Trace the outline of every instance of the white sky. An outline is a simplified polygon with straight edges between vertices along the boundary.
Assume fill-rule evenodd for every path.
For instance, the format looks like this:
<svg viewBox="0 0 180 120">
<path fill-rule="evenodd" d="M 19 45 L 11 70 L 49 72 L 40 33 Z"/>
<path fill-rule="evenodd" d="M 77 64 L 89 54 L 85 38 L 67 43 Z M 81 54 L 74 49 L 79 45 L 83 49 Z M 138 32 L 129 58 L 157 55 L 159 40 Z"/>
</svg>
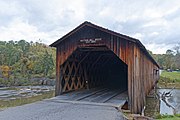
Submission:
<svg viewBox="0 0 180 120">
<path fill-rule="evenodd" d="M 126 35 L 134 37 L 138 39 L 144 44 L 146 48 L 150 50 L 154 53 L 165 53 L 167 49 L 172 49 L 180 40 L 180 0 L 94 0 L 96 1 L 90 0 L 0 0 L 0 41 L 17 40 L 24 39 L 28 41 L 33 41 L 35 42 L 40 40 L 46 44 L 50 44 L 67 33 L 80 24 L 85 21 L 89 21 L 93 23 L 112 30 Z"/>
</svg>

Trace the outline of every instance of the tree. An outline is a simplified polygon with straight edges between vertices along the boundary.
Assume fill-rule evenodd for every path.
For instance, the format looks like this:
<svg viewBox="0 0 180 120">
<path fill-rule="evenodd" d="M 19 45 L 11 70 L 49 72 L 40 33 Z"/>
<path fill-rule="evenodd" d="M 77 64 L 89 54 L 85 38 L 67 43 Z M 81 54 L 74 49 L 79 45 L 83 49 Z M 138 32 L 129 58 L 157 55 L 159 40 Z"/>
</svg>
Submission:
<svg viewBox="0 0 180 120">
<path fill-rule="evenodd" d="M 178 43 L 174 48 L 174 49 L 176 53 L 176 54 L 180 54 L 180 43 Z"/>
<path fill-rule="evenodd" d="M 9 78 L 11 69 L 10 68 L 9 66 L 1 66 L 2 74 L 4 78 Z"/>
<path fill-rule="evenodd" d="M 30 43 L 29 43 L 24 40 L 20 40 L 19 42 L 18 40 L 18 45 L 22 51 L 23 55 L 22 53 L 23 56 L 27 56 L 28 53 L 30 48 Z"/>
<path fill-rule="evenodd" d="M 169 49 L 166 51 L 167 56 L 168 55 L 173 55 L 174 53 L 174 51 Z"/>
<path fill-rule="evenodd" d="M 180 43 L 179 43 L 174 47 L 175 53 L 176 51 L 175 59 L 175 63 L 176 69 L 180 69 Z"/>
<path fill-rule="evenodd" d="M 165 58 L 166 64 L 165 62 L 166 68 L 167 69 L 172 69 L 172 67 L 174 63 L 173 64 L 174 56 L 173 54 L 175 53 L 171 50 L 169 48 L 166 52 L 166 57 Z"/>
<path fill-rule="evenodd" d="M 54 65 L 52 54 L 51 56 L 46 50 L 42 58 L 42 67 L 44 71 L 44 76 L 47 76 L 48 72 L 53 69 Z"/>
<path fill-rule="evenodd" d="M 30 43 L 24 40 L 14 41 L 12 40 L 8 42 L 2 41 L 0 41 L 0 71 L 4 73 L 0 77 L 2 77 L 2 76 L 11 78 L 16 82 L 22 79 L 28 80 L 26 79 L 32 77 L 36 76 L 40 76 L 40 78 L 43 74 L 46 77 L 48 77 L 52 75 L 52 73 L 55 73 L 54 63 L 55 59 L 55 49 L 47 46 L 46 44 L 35 42 L 37 43 L 30 42 Z"/>
</svg>

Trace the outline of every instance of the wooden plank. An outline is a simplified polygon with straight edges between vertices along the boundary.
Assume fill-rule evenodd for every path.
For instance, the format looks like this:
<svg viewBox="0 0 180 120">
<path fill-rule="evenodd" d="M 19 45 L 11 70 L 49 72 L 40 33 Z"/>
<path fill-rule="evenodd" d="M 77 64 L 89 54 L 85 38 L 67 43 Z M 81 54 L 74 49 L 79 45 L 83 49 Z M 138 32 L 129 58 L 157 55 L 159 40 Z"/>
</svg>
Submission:
<svg viewBox="0 0 180 120">
<path fill-rule="evenodd" d="M 75 99 L 75 100 L 79 101 L 94 95 L 98 93 L 100 93 L 108 90 L 104 88 L 105 89 L 101 89 L 96 91 L 92 91 L 87 94 L 88 93 L 82 93 L 82 95 Z"/>
<path fill-rule="evenodd" d="M 114 52 L 117 56 L 117 37 L 114 37 L 113 40 L 114 44 L 112 45 L 114 46 L 113 49 Z"/>
<path fill-rule="evenodd" d="M 104 99 L 98 102 L 100 102 L 105 103 L 112 99 L 113 98 L 123 92 L 121 91 L 114 91 L 114 92 L 109 94 L 108 96 L 103 98 Z"/>
<path fill-rule="evenodd" d="M 56 52 L 56 81 L 55 92 L 55 96 L 59 95 L 61 92 L 61 86 L 60 81 L 61 83 L 60 78 L 60 47 L 57 47 Z"/>
</svg>

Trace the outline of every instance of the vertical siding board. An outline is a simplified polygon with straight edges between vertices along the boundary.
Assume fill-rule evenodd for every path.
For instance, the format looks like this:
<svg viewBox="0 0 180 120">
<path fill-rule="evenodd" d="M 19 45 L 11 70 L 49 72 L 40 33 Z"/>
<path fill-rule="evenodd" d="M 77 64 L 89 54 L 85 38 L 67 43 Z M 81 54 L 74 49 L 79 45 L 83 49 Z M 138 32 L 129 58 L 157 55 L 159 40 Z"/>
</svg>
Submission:
<svg viewBox="0 0 180 120">
<path fill-rule="evenodd" d="M 127 53 L 126 49 L 126 45 L 127 41 L 123 40 L 123 50 L 124 48 L 123 56 L 123 60 L 126 64 L 126 51 Z"/>
<path fill-rule="evenodd" d="M 125 42 L 126 41 L 122 40 L 121 41 L 120 48 L 121 46 L 120 52 L 120 56 L 122 57 L 120 57 L 122 61 L 126 63 L 125 58 L 126 49 Z"/>
<path fill-rule="evenodd" d="M 141 77 L 142 85 L 142 90 L 143 96 L 142 100 L 143 98 L 143 103 L 142 107 L 144 107 L 145 104 L 146 106 L 146 101 L 145 96 L 146 98 L 145 91 L 146 86 L 145 88 L 145 86 L 144 73 L 145 75 L 144 70 L 144 63 L 145 65 L 144 60 L 144 56 L 142 52 L 141 54 L 142 58 L 141 56 L 142 61 L 141 59 L 142 62 L 141 67 L 141 72 L 142 70 L 141 74 L 142 78 Z"/>
<path fill-rule="evenodd" d="M 136 82 L 137 80 L 137 89 L 136 87 L 137 91 L 137 96 L 138 94 L 137 101 L 137 111 L 140 112 L 139 109 L 140 111 L 140 106 L 141 100 L 140 102 L 141 97 L 140 86 L 140 63 L 139 65 L 140 61 L 140 57 L 139 54 L 140 56 L 139 51 L 139 49 L 136 45 L 137 53 L 137 59 L 136 63 L 137 71 L 136 69 L 137 75 L 136 73 L 137 78 Z"/>
<path fill-rule="evenodd" d="M 131 91 L 130 93 L 131 90 L 131 86 L 130 88 L 131 84 L 131 63 L 130 65 L 131 61 L 131 58 L 129 58 L 127 62 L 128 68 L 128 96 L 131 96 Z M 129 48 L 128 52 L 131 56 L 131 50 Z M 131 97 L 129 97 L 129 102 L 131 102 Z M 129 45 L 128 47 L 130 48 L 132 46 Z"/>
<path fill-rule="evenodd" d="M 116 55 L 117 55 L 117 37 L 114 37 L 114 47 L 113 48 L 115 49 L 113 50 Z"/>
<path fill-rule="evenodd" d="M 130 109 L 132 112 L 133 100 L 133 61 L 134 57 L 133 50 L 133 45 L 131 42 L 128 47 L 129 47 L 128 54 L 129 52 L 128 59 L 128 90 L 129 104 Z"/>
<path fill-rule="evenodd" d="M 122 44 L 123 44 L 122 39 L 120 41 L 120 58 L 123 62 L 123 52 L 124 52 Z"/>
<path fill-rule="evenodd" d="M 132 69 L 131 67 L 132 71 L 132 79 L 131 88 L 132 86 L 131 90 L 132 98 L 131 97 L 132 101 L 132 107 L 131 111 L 134 111 L 133 106 L 134 108 L 135 101 L 134 103 L 134 98 L 135 94 L 133 93 L 135 93 L 134 88 L 135 83 L 134 85 L 135 81 L 135 74 L 134 69 L 135 63 L 134 65 L 135 56 L 134 49 L 135 45 L 133 42 L 132 47 Z"/>
<path fill-rule="evenodd" d="M 56 84 L 55 89 L 56 87 L 55 95 L 59 95 L 60 82 L 59 81 L 60 74 L 58 73 L 60 72 L 59 65 L 60 61 L 59 60 L 60 54 L 59 56 L 60 50 L 59 52 L 59 47 L 57 47 L 56 52 Z"/>
<path fill-rule="evenodd" d="M 128 64 L 128 60 L 129 52 L 128 53 L 129 47 L 129 43 L 130 42 L 126 41 L 126 46 L 125 44 L 126 48 L 126 49 L 125 61 L 127 61 L 124 63 Z"/>
<path fill-rule="evenodd" d="M 119 55 L 120 51 L 119 40 L 119 37 L 117 37 L 117 56 L 120 57 L 120 53 Z"/>
<path fill-rule="evenodd" d="M 136 78 L 137 80 L 136 75 L 136 58 L 137 60 L 136 56 L 137 58 L 136 51 L 136 46 L 134 46 L 134 70 L 133 68 L 134 75 L 133 88 L 133 95 L 134 93 L 133 100 L 133 107 L 132 105 L 133 109 L 133 113 L 136 113 L 137 111 L 137 103 L 136 105 L 137 101 L 136 103 L 137 99 L 137 97 L 136 99 L 137 95 L 136 93 L 137 93 L 136 89 L 137 85 L 136 82 L 137 84 Z"/>
<path fill-rule="evenodd" d="M 121 42 L 122 42 L 120 38 L 119 39 L 119 56 L 121 59 L 121 50 L 122 50 L 121 46 Z"/>
<path fill-rule="evenodd" d="M 142 110 L 145 104 L 145 93 L 144 90 L 145 92 L 144 81 L 143 77 L 144 73 L 143 67 L 144 65 L 144 58 L 143 60 L 144 57 L 142 51 L 141 54 L 141 58 L 140 56 L 141 60 L 141 91 L 142 95 L 141 99 L 142 101 L 141 108 Z"/>
<path fill-rule="evenodd" d="M 110 48 L 113 52 L 113 44 L 114 46 L 113 41 L 113 35 L 111 35 L 110 44 L 111 47 Z"/>
</svg>

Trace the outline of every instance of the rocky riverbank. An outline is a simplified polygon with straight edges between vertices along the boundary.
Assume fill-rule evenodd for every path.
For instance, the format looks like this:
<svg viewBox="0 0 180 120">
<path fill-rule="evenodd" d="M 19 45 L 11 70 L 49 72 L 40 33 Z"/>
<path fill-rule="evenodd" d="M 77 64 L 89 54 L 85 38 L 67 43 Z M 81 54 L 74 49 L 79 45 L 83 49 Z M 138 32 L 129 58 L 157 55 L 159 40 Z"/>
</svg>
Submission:
<svg viewBox="0 0 180 120">
<path fill-rule="evenodd" d="M 31 78 L 30 81 L 32 84 L 37 85 L 45 85 L 54 86 L 55 84 L 55 79 L 45 78 Z"/>
<path fill-rule="evenodd" d="M 6 79 L 0 78 L 0 87 L 4 87 L 17 86 L 24 86 L 33 85 L 31 86 L 36 85 L 43 85 L 54 86 L 55 84 L 55 79 L 52 79 L 44 77 L 35 77 L 31 78 L 28 79 L 26 78 L 17 79 L 11 80 L 13 79 Z"/>
</svg>

